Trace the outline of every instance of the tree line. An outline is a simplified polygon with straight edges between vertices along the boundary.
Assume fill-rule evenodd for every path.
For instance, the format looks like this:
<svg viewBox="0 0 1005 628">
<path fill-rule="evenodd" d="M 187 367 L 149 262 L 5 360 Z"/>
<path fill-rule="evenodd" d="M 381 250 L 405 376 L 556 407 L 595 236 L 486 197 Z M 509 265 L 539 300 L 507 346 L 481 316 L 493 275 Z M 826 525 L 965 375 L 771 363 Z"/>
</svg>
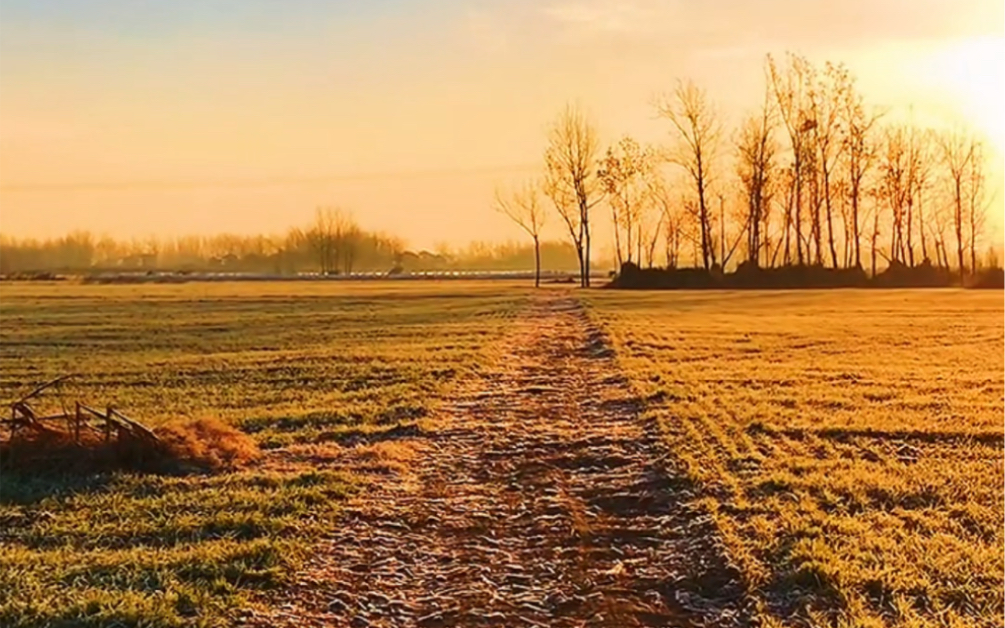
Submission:
<svg viewBox="0 0 1005 628">
<path fill-rule="evenodd" d="M 577 254 L 583 286 L 589 285 L 592 236 L 598 219 L 610 222 L 616 266 L 680 268 L 687 265 L 717 272 L 742 265 L 758 268 L 811 266 L 868 270 L 874 277 L 882 268 L 932 266 L 957 271 L 962 279 L 985 263 L 997 263 L 992 254 L 985 255 L 986 220 L 991 203 L 984 143 L 975 135 L 958 129 L 931 129 L 889 118 L 889 112 L 867 105 L 849 69 L 842 64 L 815 65 L 801 55 L 787 53 L 782 59 L 766 56 L 763 99 L 734 129 L 726 130 L 722 115 L 705 90 L 692 81 L 678 81 L 675 89 L 652 102 L 654 113 L 667 123 L 669 141 L 661 145 L 644 145 L 628 135 L 602 148 L 597 127 L 578 106 L 568 105 L 550 125 L 542 175 L 513 189 L 497 191 L 495 206 L 522 227 L 537 243 L 549 204 Z"/>
<path fill-rule="evenodd" d="M 523 270 L 533 266 L 536 247 L 521 243 L 495 243 L 473 242 L 456 250 L 441 244 L 432 251 L 407 249 L 403 240 L 388 234 L 367 231 L 361 227 L 350 212 L 334 207 L 316 209 L 313 221 L 304 227 L 292 228 L 280 235 L 235 235 L 189 236 L 173 238 L 136 238 L 125 240 L 78 231 L 50 239 L 14 238 L 0 235 L 0 274 L 56 272 L 138 271 L 245 272 L 280 274 L 315 272 L 330 274 L 454 270 Z M 545 266 L 555 270 L 574 270 L 578 264 L 572 246 L 563 242 L 543 242 L 541 249 Z"/>
</svg>

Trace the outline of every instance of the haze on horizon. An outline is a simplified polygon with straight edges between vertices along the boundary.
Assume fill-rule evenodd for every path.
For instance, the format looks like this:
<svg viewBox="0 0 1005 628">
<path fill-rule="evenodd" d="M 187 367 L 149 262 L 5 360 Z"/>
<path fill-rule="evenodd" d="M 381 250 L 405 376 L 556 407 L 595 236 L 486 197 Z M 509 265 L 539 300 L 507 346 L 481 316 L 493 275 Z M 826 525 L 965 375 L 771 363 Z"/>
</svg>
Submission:
<svg viewBox="0 0 1005 628">
<path fill-rule="evenodd" d="M 456 1 L 384 0 L 369 2 L 234 0 L 157 2 L 134 0 L 1 0 L 0 5 L 0 233 L 17 236 L 57 236 L 77 228 L 117 236 L 279 232 L 310 220 L 315 206 L 338 205 L 351 210 L 364 228 L 396 233 L 415 246 L 517 238 L 520 231 L 490 208 L 495 185 L 539 172 L 547 125 L 568 101 L 577 101 L 591 113 L 607 143 L 627 132 L 646 142 L 666 142 L 668 126 L 654 117 L 650 98 L 686 77 L 706 88 L 730 123 L 760 101 L 765 53 L 800 52 L 815 62 L 846 62 L 869 102 L 938 125 L 964 124 L 985 135 L 995 153 L 992 177 L 999 182 L 1005 139 L 1003 120 L 1003 5 L 998 0 L 849 0 L 840 4 L 802 0 L 712 0 L 708 2 L 637 0 Z M 1001 184 L 991 214 L 1001 234 Z M 561 237 L 553 220 L 551 237 Z"/>
</svg>

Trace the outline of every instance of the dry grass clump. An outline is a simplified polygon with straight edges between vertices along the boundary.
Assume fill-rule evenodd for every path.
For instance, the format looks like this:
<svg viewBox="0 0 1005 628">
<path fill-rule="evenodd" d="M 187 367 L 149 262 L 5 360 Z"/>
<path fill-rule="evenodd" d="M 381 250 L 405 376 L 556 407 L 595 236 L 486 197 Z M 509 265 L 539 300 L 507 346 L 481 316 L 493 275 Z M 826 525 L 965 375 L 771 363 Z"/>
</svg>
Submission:
<svg viewBox="0 0 1005 628">
<path fill-rule="evenodd" d="M 235 470 L 257 459 L 260 455 L 260 450 L 252 438 L 234 427 L 214 418 L 199 418 L 201 419 L 173 421 L 157 427 L 153 430 L 161 442 L 167 459 L 177 465 L 209 471 Z"/>
<path fill-rule="evenodd" d="M 214 472 L 235 470 L 258 458 L 260 451 L 254 439 L 235 428 L 213 417 L 193 420 L 176 420 L 161 425 L 153 430 L 158 440 L 132 438 L 124 435 L 110 439 L 90 429 L 76 434 L 55 425 L 36 430 L 22 429 L 14 438 L 0 439 L 0 469 L 32 475 L 84 475 L 117 470 L 126 470 L 157 473 L 170 473 L 200 471 Z"/>
</svg>

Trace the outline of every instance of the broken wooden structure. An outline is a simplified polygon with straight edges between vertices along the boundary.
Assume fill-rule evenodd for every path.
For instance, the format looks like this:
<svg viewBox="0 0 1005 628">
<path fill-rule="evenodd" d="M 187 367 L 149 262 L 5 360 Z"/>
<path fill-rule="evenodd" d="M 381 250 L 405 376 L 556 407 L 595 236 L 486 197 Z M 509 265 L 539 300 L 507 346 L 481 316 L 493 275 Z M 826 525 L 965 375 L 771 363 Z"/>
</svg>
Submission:
<svg viewBox="0 0 1005 628">
<path fill-rule="evenodd" d="M 10 417 L 0 419 L 0 465 L 10 467 L 57 470 L 68 466 L 91 465 L 95 463 L 115 462 L 117 466 L 141 467 L 163 455 L 162 441 L 146 426 L 126 416 L 109 405 L 102 411 L 75 400 L 71 409 L 61 401 L 62 411 L 48 414 L 41 413 L 32 404 L 43 391 L 57 387 L 72 376 L 65 375 L 44 383 L 10 405 Z"/>
</svg>

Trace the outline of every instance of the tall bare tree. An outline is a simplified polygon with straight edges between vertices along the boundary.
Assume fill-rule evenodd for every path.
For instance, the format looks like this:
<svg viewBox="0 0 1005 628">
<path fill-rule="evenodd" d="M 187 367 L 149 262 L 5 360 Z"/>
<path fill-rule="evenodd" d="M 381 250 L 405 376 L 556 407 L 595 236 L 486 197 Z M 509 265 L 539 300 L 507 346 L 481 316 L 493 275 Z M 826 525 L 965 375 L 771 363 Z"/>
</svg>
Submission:
<svg viewBox="0 0 1005 628">
<path fill-rule="evenodd" d="M 922 261 L 931 263 L 928 244 L 930 230 L 926 225 L 925 203 L 931 190 L 935 161 L 933 141 L 934 136 L 931 130 L 916 130 L 912 128 L 911 143 L 910 176 L 912 183 L 912 207 L 916 209 L 916 214 L 921 247 Z"/>
<path fill-rule="evenodd" d="M 833 216 L 834 206 L 832 190 L 835 169 L 845 147 L 844 139 L 845 129 L 842 118 L 842 103 L 853 86 L 853 81 L 849 72 L 843 65 L 826 62 L 822 77 L 816 80 L 810 76 L 811 83 L 807 90 L 812 126 L 812 138 L 816 153 L 816 159 L 819 182 L 815 187 L 822 192 L 824 206 L 828 245 L 832 266 L 839 266 L 835 241 Z M 821 231 L 818 217 L 817 222 L 818 239 Z"/>
<path fill-rule="evenodd" d="M 712 224 L 713 220 L 710 199 L 714 168 L 721 136 L 721 126 L 717 111 L 709 100 L 705 91 L 690 81 L 678 83 L 672 95 L 658 100 L 656 104 L 658 115 L 670 121 L 676 134 L 676 141 L 669 151 L 670 160 L 684 168 L 693 182 L 696 195 L 702 262 L 706 271 L 716 264 L 716 250 Z"/>
<path fill-rule="evenodd" d="M 989 204 L 986 185 L 985 160 L 982 142 L 972 136 L 969 141 L 971 157 L 968 170 L 967 191 L 967 221 L 969 229 L 969 250 L 971 265 L 971 272 L 976 273 L 978 269 L 977 258 L 978 241 L 982 234 L 986 219 L 986 214 Z"/>
<path fill-rule="evenodd" d="M 597 176 L 597 156 L 599 145 L 596 128 L 577 106 L 568 105 L 554 122 L 550 130 L 545 155 L 545 170 L 544 191 L 554 205 L 558 214 L 566 226 L 579 260 L 582 287 L 590 287 L 590 259 L 591 237 L 590 213 L 594 206 L 603 199 L 603 187 Z"/>
<path fill-rule="evenodd" d="M 877 149 L 873 137 L 876 124 L 880 117 L 879 113 L 871 113 L 866 110 L 862 97 L 852 83 L 844 93 L 842 112 L 846 131 L 844 138 L 845 145 L 846 185 L 847 198 L 850 208 L 845 238 L 851 238 L 855 267 L 861 268 L 862 204 L 866 196 L 867 177 L 876 161 Z"/>
<path fill-rule="evenodd" d="M 808 116 L 809 106 L 807 101 L 806 86 L 813 75 L 813 69 L 806 58 L 787 52 L 785 66 L 778 65 L 770 54 L 767 58 L 767 71 L 771 88 L 778 106 L 778 111 L 788 135 L 792 156 L 789 179 L 791 186 L 786 216 L 786 232 L 791 227 L 794 231 L 797 264 L 803 265 L 810 255 L 804 256 L 802 219 L 804 202 L 804 189 L 807 176 L 807 161 L 814 156 L 811 144 L 814 121 Z"/>
<path fill-rule="evenodd" d="M 885 128 L 883 139 L 883 148 L 879 160 L 880 177 L 879 190 L 880 199 L 889 211 L 891 221 L 889 261 L 907 264 L 905 229 L 909 199 L 911 194 L 909 175 L 909 161 L 908 130 L 900 125 Z"/>
<path fill-rule="evenodd" d="M 756 266 L 760 266 L 762 258 L 767 259 L 766 242 L 773 190 L 778 181 L 778 170 L 777 161 L 778 145 L 773 134 L 777 123 L 775 108 L 770 97 L 770 93 L 766 92 L 764 102 L 760 110 L 746 118 L 741 125 L 736 143 L 738 156 L 737 169 L 746 203 L 747 241 L 747 259 Z"/>
<path fill-rule="evenodd" d="M 975 143 L 958 130 L 941 133 L 938 140 L 945 173 L 951 194 L 953 206 L 953 223 L 956 239 L 956 259 L 961 282 L 965 279 L 966 271 L 964 256 L 965 247 L 964 232 L 968 203 L 966 186 L 971 167 L 971 162 L 974 157 Z"/>
<path fill-rule="evenodd" d="M 508 217 L 529 235 L 533 239 L 535 260 L 535 288 L 540 286 L 541 263 L 540 248 L 540 233 L 546 221 L 546 215 L 540 200 L 540 186 L 535 182 L 526 182 L 522 186 L 507 193 L 497 189 L 495 193 L 495 209 Z"/>
</svg>

